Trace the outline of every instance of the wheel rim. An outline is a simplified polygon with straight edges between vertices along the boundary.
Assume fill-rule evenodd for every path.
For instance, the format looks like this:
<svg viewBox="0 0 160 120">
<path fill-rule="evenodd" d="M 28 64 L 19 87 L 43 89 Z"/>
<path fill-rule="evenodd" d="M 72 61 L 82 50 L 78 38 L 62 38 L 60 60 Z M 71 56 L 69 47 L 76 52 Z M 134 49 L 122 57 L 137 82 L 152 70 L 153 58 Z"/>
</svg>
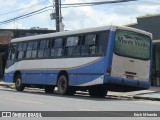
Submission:
<svg viewBox="0 0 160 120">
<path fill-rule="evenodd" d="M 62 78 L 61 77 L 58 81 L 58 92 L 62 94 L 65 93 L 65 92 L 67 88 L 67 83 L 66 79 Z"/>
<path fill-rule="evenodd" d="M 65 82 L 66 81 L 62 80 L 60 86 L 61 84 L 61 89 L 64 90 L 65 90 L 66 85 L 65 87 Z"/>
<path fill-rule="evenodd" d="M 17 88 L 19 85 L 20 87 L 21 81 L 19 77 L 16 81 L 16 84 Z"/>
</svg>

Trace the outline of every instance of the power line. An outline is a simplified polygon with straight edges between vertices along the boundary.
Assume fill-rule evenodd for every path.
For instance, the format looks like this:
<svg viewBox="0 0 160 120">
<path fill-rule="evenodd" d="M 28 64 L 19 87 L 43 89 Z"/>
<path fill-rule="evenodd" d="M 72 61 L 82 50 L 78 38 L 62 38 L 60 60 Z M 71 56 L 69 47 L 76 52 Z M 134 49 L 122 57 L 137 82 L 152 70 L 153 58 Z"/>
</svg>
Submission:
<svg viewBox="0 0 160 120">
<path fill-rule="evenodd" d="M 43 13 L 47 11 L 51 10 L 53 9 L 48 9 L 46 10 L 45 10 L 32 14 L 25 16 L 21 17 L 20 19 L 28 18 L 28 17 L 42 13 Z"/>
<path fill-rule="evenodd" d="M 81 3 L 66 4 L 62 4 L 63 7 L 62 8 L 77 7 L 87 6 L 98 5 L 104 4 L 119 3 L 125 2 L 138 1 L 136 0 L 119 0 L 115 1 L 109 1 L 95 2 Z M 35 11 L 22 15 L 19 16 L 14 18 L 10 19 L 0 22 L 0 25 L 12 22 L 16 20 L 23 19 L 27 17 L 29 17 L 35 15 L 37 12 L 38 14 L 43 12 L 41 11 L 50 7 L 54 7 L 52 6 L 47 6 L 49 7 L 45 7 L 41 9 Z M 47 9 L 46 11 L 48 11 Z"/>
<path fill-rule="evenodd" d="M 22 15 L 19 16 L 11 19 L 0 22 L 0 25 L 3 24 L 9 23 L 22 18 L 32 16 L 30 15 L 34 15 L 34 14 L 46 9 L 50 7 L 54 7 L 52 6 L 47 6 L 49 7 L 45 7 L 41 9 L 35 11 Z"/>
<path fill-rule="evenodd" d="M 3 13 L 0 13 L 1 16 L 4 15 L 10 14 L 15 12 L 19 12 L 19 11 L 31 8 L 39 5 L 43 3 L 47 3 L 48 0 L 44 0 L 44 1 L 34 4 L 28 7 L 15 10 Z"/>
<path fill-rule="evenodd" d="M 25 16 L 24 16 L 20 18 L 18 20 L 27 18 L 32 16 L 35 15 L 46 12 L 50 10 L 51 10 L 53 9 L 48 9 L 46 10 L 32 14 Z M 6 22 L 7 23 L 3 23 L 1 24 L 0 22 L 0 25 L 9 23 L 14 21 L 18 19 L 15 19 L 14 20 Z"/>
<path fill-rule="evenodd" d="M 94 2 L 83 3 L 79 3 L 65 4 L 61 4 L 65 6 L 79 5 L 97 5 L 106 4 L 119 3 L 125 2 L 138 1 L 136 0 L 118 0 L 114 1 L 108 1 Z"/>
<path fill-rule="evenodd" d="M 79 7 L 90 6 L 94 6 L 98 5 L 107 4 L 120 3 L 127 2 L 138 1 L 136 0 L 120 0 L 116 1 L 110 1 L 96 2 L 84 3 L 80 3 L 66 4 L 61 4 L 64 6 L 60 8 L 66 8 L 75 7 Z"/>
</svg>

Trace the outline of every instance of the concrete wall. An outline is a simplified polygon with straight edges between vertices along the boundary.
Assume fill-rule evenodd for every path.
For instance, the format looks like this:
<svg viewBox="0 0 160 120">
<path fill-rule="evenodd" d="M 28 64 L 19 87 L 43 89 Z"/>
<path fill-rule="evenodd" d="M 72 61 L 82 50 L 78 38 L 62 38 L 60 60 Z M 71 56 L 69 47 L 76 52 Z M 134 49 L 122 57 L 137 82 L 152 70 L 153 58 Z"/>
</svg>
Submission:
<svg viewBox="0 0 160 120">
<path fill-rule="evenodd" d="M 157 40 L 160 39 L 160 15 L 158 16 L 159 15 L 150 17 L 149 16 L 147 17 L 141 17 L 137 18 L 137 24 L 129 25 L 127 26 L 131 27 L 136 28 L 150 32 L 153 34 L 153 40 Z"/>
<path fill-rule="evenodd" d="M 5 44 L 9 44 L 11 39 L 12 39 L 14 35 L 12 31 L 0 31 L 0 43 L 1 45 Z"/>
</svg>

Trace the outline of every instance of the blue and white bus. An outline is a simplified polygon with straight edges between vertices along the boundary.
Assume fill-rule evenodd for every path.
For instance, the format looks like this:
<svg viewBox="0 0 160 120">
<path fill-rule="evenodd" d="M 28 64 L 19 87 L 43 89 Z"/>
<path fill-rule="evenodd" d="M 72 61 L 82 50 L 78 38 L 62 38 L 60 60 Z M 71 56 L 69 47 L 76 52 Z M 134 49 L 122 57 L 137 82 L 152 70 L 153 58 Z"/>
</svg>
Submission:
<svg viewBox="0 0 160 120">
<path fill-rule="evenodd" d="M 113 26 L 106 26 L 100 27 L 80 30 L 60 32 L 27 37 L 12 39 L 11 41 L 7 63 L 5 71 L 5 82 L 11 82 L 15 83 L 16 91 L 23 91 L 25 87 L 36 86 L 45 88 L 45 93 L 52 93 L 56 86 L 59 94 L 68 94 L 73 95 L 76 90 L 88 90 L 90 95 L 91 96 L 100 97 L 104 97 L 107 93 L 108 90 L 115 91 L 130 91 L 144 89 L 148 89 L 150 86 L 150 73 L 151 51 L 151 40 L 152 36 L 150 33 L 140 30 L 127 27 Z"/>
</svg>

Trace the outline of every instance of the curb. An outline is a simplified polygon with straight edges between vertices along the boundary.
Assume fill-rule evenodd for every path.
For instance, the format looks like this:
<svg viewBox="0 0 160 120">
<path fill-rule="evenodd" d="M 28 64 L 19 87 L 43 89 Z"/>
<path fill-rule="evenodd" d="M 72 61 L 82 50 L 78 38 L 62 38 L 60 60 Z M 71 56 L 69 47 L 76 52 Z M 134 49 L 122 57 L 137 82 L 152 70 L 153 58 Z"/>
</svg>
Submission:
<svg viewBox="0 0 160 120">
<path fill-rule="evenodd" d="M 160 101 L 160 98 L 148 97 L 143 97 L 138 95 L 134 95 L 136 96 L 132 96 L 134 97 L 132 98 L 139 99 L 152 100 L 156 101 Z"/>
<path fill-rule="evenodd" d="M 0 83 L 0 86 L 13 89 L 15 88 L 14 85 L 15 84 L 10 84 Z"/>
</svg>

